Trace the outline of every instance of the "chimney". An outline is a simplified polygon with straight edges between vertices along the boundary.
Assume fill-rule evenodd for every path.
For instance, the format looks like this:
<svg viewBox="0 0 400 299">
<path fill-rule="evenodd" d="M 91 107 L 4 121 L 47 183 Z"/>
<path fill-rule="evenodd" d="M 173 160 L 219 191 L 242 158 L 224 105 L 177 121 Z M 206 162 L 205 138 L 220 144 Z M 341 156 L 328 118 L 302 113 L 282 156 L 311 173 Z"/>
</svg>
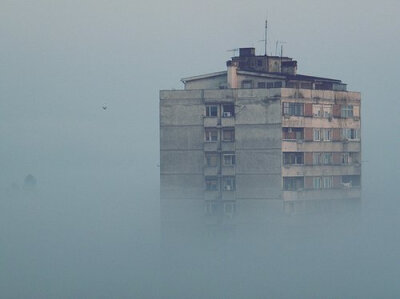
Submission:
<svg viewBox="0 0 400 299">
<path fill-rule="evenodd" d="M 238 83 L 237 72 L 238 62 L 229 60 L 228 62 L 227 60 L 227 82 L 228 88 L 238 88 Z"/>
</svg>

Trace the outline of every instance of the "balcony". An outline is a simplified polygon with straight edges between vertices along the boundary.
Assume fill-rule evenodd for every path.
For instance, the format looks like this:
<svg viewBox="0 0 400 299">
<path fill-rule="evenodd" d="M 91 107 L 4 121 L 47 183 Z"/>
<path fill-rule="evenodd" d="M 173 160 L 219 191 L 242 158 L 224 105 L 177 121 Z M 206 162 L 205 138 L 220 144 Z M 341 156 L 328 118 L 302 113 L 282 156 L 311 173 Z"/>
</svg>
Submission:
<svg viewBox="0 0 400 299">
<path fill-rule="evenodd" d="M 204 169 L 204 176 L 217 176 L 218 174 L 218 167 L 213 167 L 205 166 Z"/>
<path fill-rule="evenodd" d="M 233 117 L 222 117 L 221 120 L 222 127 L 234 127 L 235 123 L 235 118 Z"/>
<path fill-rule="evenodd" d="M 361 145 L 360 141 L 319 141 L 313 142 L 315 141 L 291 140 L 282 140 L 282 151 L 285 152 L 361 152 Z"/>
<path fill-rule="evenodd" d="M 210 151 L 215 152 L 219 150 L 220 149 L 219 146 L 219 142 L 217 141 L 215 142 L 204 142 L 204 151 Z"/>
<path fill-rule="evenodd" d="M 204 127 L 216 127 L 220 124 L 219 119 L 218 117 L 204 117 Z"/>
<path fill-rule="evenodd" d="M 221 143 L 221 150 L 224 152 L 231 152 L 235 151 L 235 142 L 223 141 Z"/>
<path fill-rule="evenodd" d="M 222 169 L 222 175 L 225 176 L 235 176 L 235 166 L 223 166 Z"/>
</svg>

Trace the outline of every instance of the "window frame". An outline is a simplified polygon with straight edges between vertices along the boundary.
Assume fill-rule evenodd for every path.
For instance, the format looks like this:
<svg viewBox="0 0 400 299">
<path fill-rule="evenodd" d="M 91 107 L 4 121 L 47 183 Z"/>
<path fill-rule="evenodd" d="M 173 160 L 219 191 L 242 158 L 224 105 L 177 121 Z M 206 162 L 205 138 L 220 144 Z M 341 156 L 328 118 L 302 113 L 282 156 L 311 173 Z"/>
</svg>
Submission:
<svg viewBox="0 0 400 299">
<path fill-rule="evenodd" d="M 235 166 L 236 164 L 236 155 L 233 153 L 224 153 L 223 156 L 223 166 Z M 230 157 L 230 159 L 226 161 L 227 156 L 228 157 Z M 226 163 L 227 161 L 231 161 L 227 163 Z"/>
<path fill-rule="evenodd" d="M 218 142 L 218 129 L 212 128 L 206 128 L 205 131 L 205 142 Z M 212 135 L 212 133 L 216 133 L 216 136 Z M 215 136 L 215 140 L 214 138 Z"/>
<path fill-rule="evenodd" d="M 205 106 L 206 108 L 206 117 L 218 117 L 218 105 L 216 104 L 210 104 Z M 215 108 L 216 109 L 215 114 L 216 115 L 212 115 L 214 114 L 212 108 Z"/>
</svg>

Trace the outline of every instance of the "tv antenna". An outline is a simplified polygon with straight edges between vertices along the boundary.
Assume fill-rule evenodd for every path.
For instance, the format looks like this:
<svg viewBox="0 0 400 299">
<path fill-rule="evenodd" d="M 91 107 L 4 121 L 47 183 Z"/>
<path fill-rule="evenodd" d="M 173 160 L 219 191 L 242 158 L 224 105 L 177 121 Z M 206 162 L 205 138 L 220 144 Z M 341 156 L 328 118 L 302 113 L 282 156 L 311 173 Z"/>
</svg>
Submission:
<svg viewBox="0 0 400 299">
<path fill-rule="evenodd" d="M 278 45 L 281 44 L 281 55 L 282 57 L 283 48 L 283 44 L 287 44 L 286 43 L 285 41 L 281 41 L 277 40 L 275 44 L 275 56 L 278 56 Z"/>
<path fill-rule="evenodd" d="M 268 26 L 267 19 L 265 21 L 265 56 L 267 56 L 267 30 Z"/>
<path fill-rule="evenodd" d="M 265 20 L 265 31 L 264 35 L 265 33 L 264 39 L 258 41 L 260 42 L 264 42 L 264 55 L 267 56 L 267 20 Z"/>
</svg>

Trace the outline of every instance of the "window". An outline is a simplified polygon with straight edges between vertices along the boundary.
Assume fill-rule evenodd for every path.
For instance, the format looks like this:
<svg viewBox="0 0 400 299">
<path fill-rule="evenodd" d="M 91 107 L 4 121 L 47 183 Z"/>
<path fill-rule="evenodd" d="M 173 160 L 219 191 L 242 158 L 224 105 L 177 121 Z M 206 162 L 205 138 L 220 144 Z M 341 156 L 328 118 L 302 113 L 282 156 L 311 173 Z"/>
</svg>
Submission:
<svg viewBox="0 0 400 299">
<path fill-rule="evenodd" d="M 209 191 L 217 191 L 218 189 L 218 178 L 216 177 L 206 177 L 205 182 L 206 180 L 206 190 Z"/>
<path fill-rule="evenodd" d="M 330 129 L 322 129 L 323 137 L 322 135 L 323 141 L 331 141 L 332 130 Z"/>
<path fill-rule="evenodd" d="M 322 106 L 323 112 L 323 117 L 326 118 L 330 118 L 332 115 L 332 105 L 324 105 Z"/>
<path fill-rule="evenodd" d="M 233 104 L 226 104 L 222 106 L 223 111 L 222 113 L 222 117 L 233 117 L 235 115 L 235 111 L 234 106 Z"/>
<path fill-rule="evenodd" d="M 226 166 L 231 166 L 235 165 L 235 154 L 224 154 L 223 157 L 223 165 Z"/>
<path fill-rule="evenodd" d="M 313 107 L 313 116 L 316 117 L 322 117 L 323 109 L 322 110 L 322 105 L 320 105 L 314 104 Z"/>
<path fill-rule="evenodd" d="M 282 128 L 282 138 L 285 140 L 300 140 L 304 139 L 304 128 Z"/>
<path fill-rule="evenodd" d="M 284 102 L 283 105 L 283 111 L 284 115 L 290 115 L 299 116 L 303 116 L 304 114 L 304 104 L 302 103 L 294 103 Z"/>
<path fill-rule="evenodd" d="M 267 82 L 267 88 L 273 88 L 274 87 L 274 83 L 272 82 Z"/>
<path fill-rule="evenodd" d="M 223 132 L 223 141 L 232 142 L 234 141 L 234 131 L 235 133 L 234 129 L 224 129 Z"/>
<path fill-rule="evenodd" d="M 218 141 L 218 130 L 213 128 L 209 129 L 205 129 L 205 140 L 208 142 L 213 142 Z"/>
<path fill-rule="evenodd" d="M 312 89 L 312 83 L 301 83 L 301 89 Z"/>
<path fill-rule="evenodd" d="M 333 157 L 332 153 L 313 153 L 313 165 L 328 165 L 332 164 L 332 157 Z"/>
<path fill-rule="evenodd" d="M 274 88 L 282 88 L 282 82 L 280 81 L 276 81 L 278 82 L 274 82 Z"/>
<path fill-rule="evenodd" d="M 283 189 L 286 191 L 296 191 L 304 188 L 304 177 L 284 177 L 283 180 Z"/>
<path fill-rule="evenodd" d="M 223 177 L 223 190 L 228 191 L 234 191 L 235 189 L 235 177 Z"/>
<path fill-rule="evenodd" d="M 359 129 L 342 128 L 342 139 L 353 140 L 358 140 L 360 137 L 360 133 Z"/>
<path fill-rule="evenodd" d="M 216 167 L 217 165 L 217 154 L 215 153 L 206 153 L 206 165 L 209 167 Z"/>
<path fill-rule="evenodd" d="M 257 59 L 257 64 L 258 66 L 262 66 L 263 65 L 262 61 L 263 62 L 260 58 L 258 61 Z"/>
<path fill-rule="evenodd" d="M 286 88 L 299 88 L 299 83 L 297 82 L 288 82 L 287 81 Z"/>
<path fill-rule="evenodd" d="M 313 188 L 316 189 L 330 189 L 333 187 L 332 183 L 333 179 L 332 176 L 327 176 L 329 177 L 313 177 Z"/>
<path fill-rule="evenodd" d="M 257 85 L 258 88 L 265 88 L 266 86 L 265 82 L 258 82 Z"/>
<path fill-rule="evenodd" d="M 342 182 L 342 186 L 346 188 L 357 187 L 361 185 L 361 179 L 360 175 L 343 175 L 341 180 Z"/>
<path fill-rule="evenodd" d="M 252 88 L 253 84 L 254 83 L 250 80 L 243 80 L 241 84 L 242 86 L 240 87 L 245 88 Z"/>
<path fill-rule="evenodd" d="M 217 117 L 218 115 L 218 106 L 216 105 L 206 105 L 206 116 L 209 117 Z"/>
<path fill-rule="evenodd" d="M 321 164 L 321 153 L 313 153 L 313 165 L 317 165 Z"/>
<path fill-rule="evenodd" d="M 323 177 L 323 187 L 324 189 L 328 189 L 332 188 L 332 178 L 331 176 L 329 177 Z"/>
<path fill-rule="evenodd" d="M 342 153 L 341 156 L 341 164 L 348 165 L 346 164 L 350 164 L 350 158 L 349 153 Z"/>
<path fill-rule="evenodd" d="M 333 164 L 332 163 L 332 153 L 323 153 L 322 156 L 322 164 L 327 165 Z"/>
<path fill-rule="evenodd" d="M 346 118 L 348 118 L 353 117 L 353 106 L 351 105 L 342 105 L 341 110 L 341 117 Z"/>
<path fill-rule="evenodd" d="M 332 113 L 332 105 L 326 105 L 318 104 L 314 104 L 313 107 L 313 116 L 316 117 L 327 118 L 331 117 Z"/>
<path fill-rule="evenodd" d="M 313 189 L 320 189 L 321 187 L 321 178 L 319 177 L 313 177 Z"/>
<path fill-rule="evenodd" d="M 313 140 L 315 141 L 319 141 L 321 140 L 321 136 L 320 136 L 321 134 L 320 129 L 315 129 L 314 127 L 313 132 Z"/>
<path fill-rule="evenodd" d="M 287 152 L 283 153 L 283 164 L 285 165 L 289 165 L 304 164 L 304 153 L 302 152 Z"/>
</svg>

